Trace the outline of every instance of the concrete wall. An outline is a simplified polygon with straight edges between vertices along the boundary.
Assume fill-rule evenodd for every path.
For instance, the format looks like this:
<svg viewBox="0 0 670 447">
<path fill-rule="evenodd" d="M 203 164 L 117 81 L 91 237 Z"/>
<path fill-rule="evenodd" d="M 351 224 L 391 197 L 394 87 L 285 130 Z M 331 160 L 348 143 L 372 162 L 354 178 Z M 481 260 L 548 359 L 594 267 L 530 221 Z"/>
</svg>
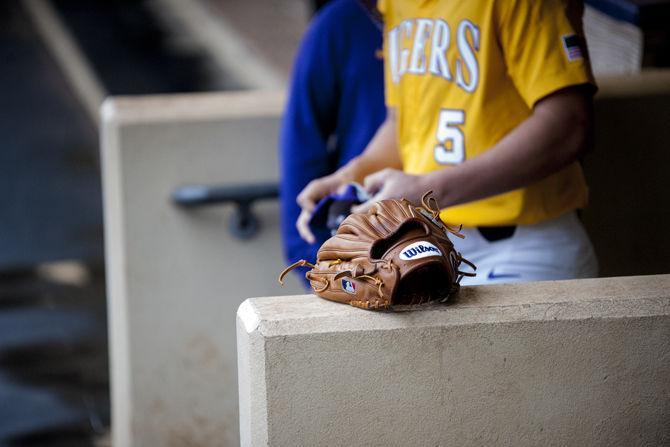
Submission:
<svg viewBox="0 0 670 447">
<path fill-rule="evenodd" d="M 236 445 L 238 438 L 234 311 L 244 297 L 300 292 L 300 288 L 292 274 L 288 288 L 278 289 L 275 275 L 283 268 L 278 227 L 278 207 L 274 201 L 255 206 L 264 226 L 258 238 L 245 243 L 230 237 L 226 226 L 232 210 L 224 207 L 186 211 L 175 208 L 168 200 L 173 188 L 184 183 L 231 183 L 277 179 L 276 143 L 283 98 L 281 93 L 246 92 L 226 94 L 184 95 L 111 99 L 102 109 L 102 156 L 105 202 L 105 220 L 112 377 L 113 431 L 116 445 Z M 670 272 L 670 238 L 665 237 L 668 220 L 662 202 L 670 193 L 664 167 L 668 165 L 669 73 L 656 71 L 635 78 L 602 80 L 598 101 L 597 149 L 585 158 L 586 174 L 591 184 L 592 204 L 583 217 L 599 254 L 604 275 Z"/>
<path fill-rule="evenodd" d="M 246 300 L 238 310 L 238 339 L 241 439 L 243 446 L 463 446 L 467 445 L 562 446 L 661 446 L 670 445 L 670 275 L 573 281 L 545 282 L 507 286 L 465 287 L 452 303 L 396 313 L 373 313 L 309 296 L 259 298 Z"/>
<path fill-rule="evenodd" d="M 278 226 L 278 203 L 271 201 L 258 204 L 255 208 L 263 226 L 257 238 L 244 242 L 231 237 L 227 228 L 232 209 L 228 206 L 187 211 L 171 205 L 169 198 L 174 187 L 187 183 L 230 183 L 277 180 L 276 148 L 278 120 L 283 102 L 281 93 L 246 93 L 111 99 L 103 105 L 102 153 L 111 353 L 112 415 L 114 446 L 201 446 L 238 444 L 238 427 L 235 334 L 235 311 L 244 297 L 282 293 L 275 279 L 283 267 Z M 301 290 L 294 279 L 286 291 Z"/>
</svg>

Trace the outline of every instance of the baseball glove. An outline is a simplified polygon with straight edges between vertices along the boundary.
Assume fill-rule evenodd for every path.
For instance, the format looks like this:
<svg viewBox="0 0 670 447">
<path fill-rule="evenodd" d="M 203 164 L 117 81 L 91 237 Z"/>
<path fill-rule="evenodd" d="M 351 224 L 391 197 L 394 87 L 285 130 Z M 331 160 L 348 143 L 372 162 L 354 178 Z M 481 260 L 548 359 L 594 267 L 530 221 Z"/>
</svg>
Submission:
<svg viewBox="0 0 670 447">
<path fill-rule="evenodd" d="M 375 203 L 367 213 L 351 214 L 340 225 L 336 234 L 325 242 L 318 251 L 316 264 L 301 260 L 286 268 L 279 276 L 279 282 L 283 284 L 283 277 L 295 267 L 306 266 L 311 268 L 305 275 L 316 294 L 323 298 L 365 309 L 389 309 L 396 305 L 411 305 L 434 301 L 444 301 L 459 288 L 459 282 L 463 276 L 474 276 L 474 273 L 466 273 L 458 270 L 462 261 L 475 269 L 473 264 L 461 257 L 449 239 L 448 234 L 463 238 L 459 230 L 449 227 L 440 220 L 438 205 L 429 191 L 422 197 L 422 206 L 416 206 L 406 200 L 385 200 Z"/>
</svg>

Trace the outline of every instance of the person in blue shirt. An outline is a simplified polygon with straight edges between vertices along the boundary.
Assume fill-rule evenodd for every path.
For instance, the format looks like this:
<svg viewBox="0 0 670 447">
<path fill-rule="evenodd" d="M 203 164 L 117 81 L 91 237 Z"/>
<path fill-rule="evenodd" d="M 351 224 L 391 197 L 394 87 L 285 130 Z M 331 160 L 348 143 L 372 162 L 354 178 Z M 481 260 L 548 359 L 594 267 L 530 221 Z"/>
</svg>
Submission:
<svg viewBox="0 0 670 447">
<path fill-rule="evenodd" d="M 280 139 L 280 184 L 281 223 L 284 251 L 288 262 L 292 263 L 300 259 L 315 261 L 317 251 L 325 238 L 309 244 L 300 237 L 295 225 L 301 210 L 295 198 L 311 180 L 330 174 L 361 153 L 386 117 L 384 98 L 382 47 L 382 27 L 369 13 L 358 0 L 334 0 L 319 10 L 305 34 L 294 65 L 287 106 L 283 120 Z"/>
</svg>

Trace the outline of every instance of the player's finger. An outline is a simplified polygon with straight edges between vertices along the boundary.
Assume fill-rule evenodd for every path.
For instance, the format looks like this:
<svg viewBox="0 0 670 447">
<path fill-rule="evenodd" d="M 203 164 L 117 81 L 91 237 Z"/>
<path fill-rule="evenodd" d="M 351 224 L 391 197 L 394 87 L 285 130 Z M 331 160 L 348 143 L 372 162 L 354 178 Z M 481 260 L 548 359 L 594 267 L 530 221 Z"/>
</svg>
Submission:
<svg viewBox="0 0 670 447">
<path fill-rule="evenodd" d="M 385 190 L 383 188 L 378 191 L 375 195 L 365 202 L 358 205 L 352 207 L 351 210 L 354 213 L 365 213 L 377 202 L 388 198 Z"/>
<path fill-rule="evenodd" d="M 309 221 L 311 216 L 311 212 L 307 210 L 303 209 L 296 222 L 296 227 L 302 239 L 311 244 L 315 243 L 315 238 L 309 227 Z"/>
<path fill-rule="evenodd" d="M 376 172 L 365 177 L 363 185 L 366 191 L 372 195 L 376 194 L 382 189 L 385 183 L 389 178 L 392 174 L 393 170 L 387 168 Z"/>
<path fill-rule="evenodd" d="M 349 186 L 351 184 L 347 183 L 346 183 L 339 185 L 339 186 L 336 191 L 337 194 L 344 194 Z"/>
<path fill-rule="evenodd" d="M 371 199 L 363 203 L 352 207 L 351 209 L 352 213 L 366 213 L 375 202 L 375 200 Z"/>
<path fill-rule="evenodd" d="M 305 187 L 297 197 L 296 201 L 303 210 L 307 210 L 311 212 L 315 207 L 317 202 L 330 193 L 339 185 L 331 176 L 313 180 Z"/>
<path fill-rule="evenodd" d="M 311 181 L 298 195 L 296 199 L 297 204 L 304 210 L 310 211 L 314 208 L 316 200 L 315 198 L 315 190 L 318 189 L 318 185 L 315 185 L 315 181 Z"/>
</svg>

